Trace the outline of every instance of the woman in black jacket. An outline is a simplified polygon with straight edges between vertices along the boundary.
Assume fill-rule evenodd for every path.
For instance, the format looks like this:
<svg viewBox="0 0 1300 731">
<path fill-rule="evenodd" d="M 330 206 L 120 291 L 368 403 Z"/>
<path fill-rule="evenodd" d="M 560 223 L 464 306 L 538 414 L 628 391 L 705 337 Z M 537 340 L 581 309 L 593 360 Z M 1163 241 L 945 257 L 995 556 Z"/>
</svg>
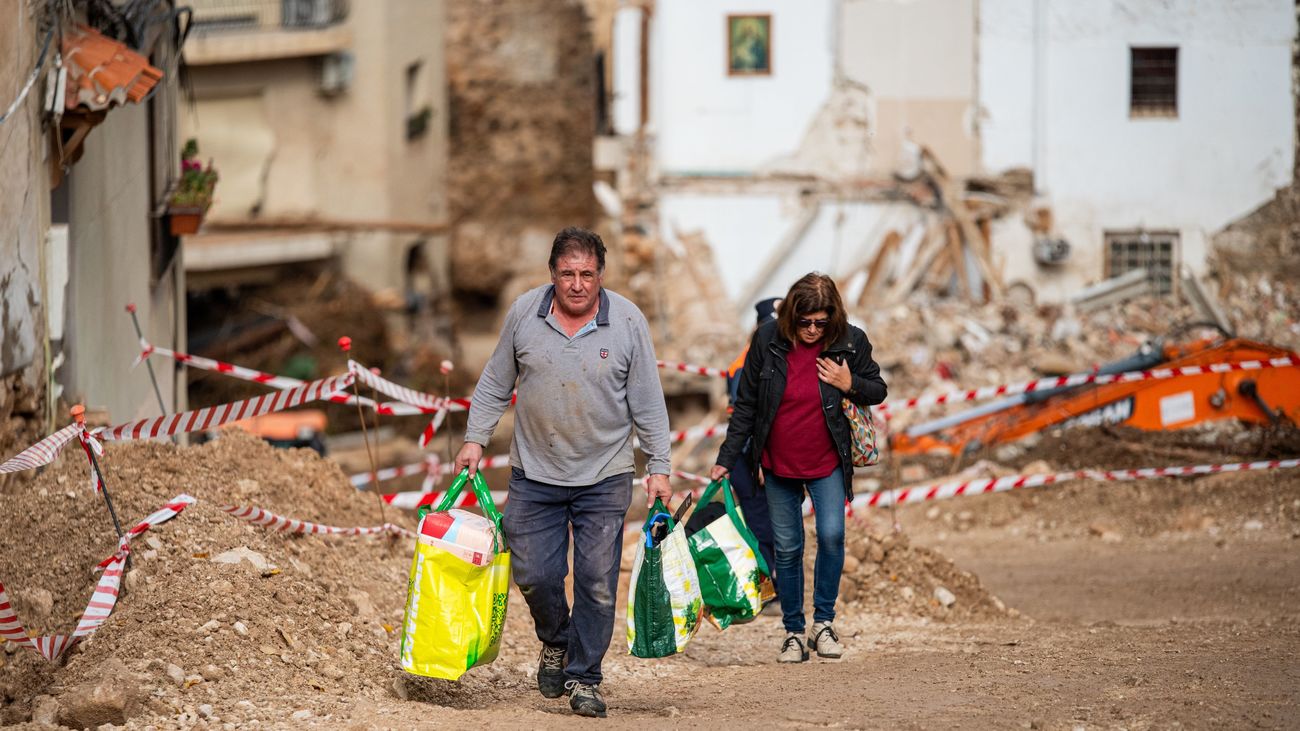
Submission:
<svg viewBox="0 0 1300 731">
<path fill-rule="evenodd" d="M 786 632 L 778 662 L 803 662 L 813 649 L 822 657 L 839 658 L 843 650 L 832 624 L 844 560 L 844 503 L 852 494 L 851 430 L 840 401 L 847 398 L 862 408 L 883 402 L 887 388 L 871 355 L 871 346 L 863 330 L 849 324 L 838 290 L 831 277 L 811 272 L 794 284 L 781 305 L 777 320 L 759 327 L 752 337 L 726 438 L 710 476 L 716 480 L 726 475 L 750 439 L 750 464 L 764 485 L 775 541 L 775 573 Z M 804 539 L 802 506 L 805 490 L 813 502 L 818 549 L 814 571 L 814 623 L 805 648 L 802 636 L 805 630 L 803 564 Z"/>
</svg>

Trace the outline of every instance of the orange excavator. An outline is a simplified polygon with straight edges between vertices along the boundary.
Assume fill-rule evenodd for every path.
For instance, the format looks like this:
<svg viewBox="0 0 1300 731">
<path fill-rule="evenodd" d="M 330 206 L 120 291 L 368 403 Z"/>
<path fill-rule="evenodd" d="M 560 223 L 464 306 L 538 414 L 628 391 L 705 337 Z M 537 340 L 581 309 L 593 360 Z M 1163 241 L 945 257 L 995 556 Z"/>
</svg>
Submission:
<svg viewBox="0 0 1300 731">
<path fill-rule="evenodd" d="M 1175 430 L 1226 419 L 1269 425 L 1300 422 L 1300 355 L 1288 350 L 1220 333 L 1217 337 L 1200 339 L 1184 344 L 1170 344 L 1159 338 L 1143 345 L 1134 356 L 1098 368 L 1099 374 L 1290 358 L 1294 365 L 1286 366 L 1080 386 L 1031 392 L 981 404 L 948 416 L 915 425 L 892 436 L 891 449 L 902 455 L 944 451 L 955 455 L 1011 442 L 1045 429 L 1079 426 L 1119 425 L 1147 430 Z"/>
</svg>

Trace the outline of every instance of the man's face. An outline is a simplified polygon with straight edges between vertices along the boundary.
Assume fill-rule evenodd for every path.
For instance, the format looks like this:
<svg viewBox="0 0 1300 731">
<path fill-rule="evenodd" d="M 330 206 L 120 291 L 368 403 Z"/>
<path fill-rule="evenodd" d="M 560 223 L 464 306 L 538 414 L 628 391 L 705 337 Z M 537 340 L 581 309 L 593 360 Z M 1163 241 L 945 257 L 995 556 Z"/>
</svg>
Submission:
<svg viewBox="0 0 1300 731">
<path fill-rule="evenodd" d="M 598 293 L 602 285 L 602 276 L 598 269 L 598 263 L 594 254 L 578 251 L 572 251 L 560 257 L 551 273 L 552 281 L 556 289 L 555 305 L 566 315 L 572 318 L 590 316 L 598 306 Z"/>
</svg>

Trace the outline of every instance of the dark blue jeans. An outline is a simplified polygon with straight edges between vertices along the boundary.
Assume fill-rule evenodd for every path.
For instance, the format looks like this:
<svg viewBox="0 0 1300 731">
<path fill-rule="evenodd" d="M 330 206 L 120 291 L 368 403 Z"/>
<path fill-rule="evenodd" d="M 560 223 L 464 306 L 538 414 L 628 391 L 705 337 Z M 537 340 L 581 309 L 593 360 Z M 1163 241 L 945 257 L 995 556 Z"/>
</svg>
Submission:
<svg viewBox="0 0 1300 731">
<path fill-rule="evenodd" d="M 731 482 L 747 524 L 757 540 L 760 552 L 770 571 L 775 571 L 774 539 L 767 501 L 763 490 L 758 484 L 751 470 L 747 454 L 742 454 L 730 473 Z"/>
<path fill-rule="evenodd" d="M 590 486 L 564 487 L 531 481 L 516 467 L 511 472 L 503 526 L 512 555 L 513 577 L 529 606 L 539 640 L 548 645 L 567 648 L 566 678 L 591 685 L 602 681 L 601 664 L 612 638 L 625 516 L 632 498 L 632 473 L 617 475 Z M 566 596 L 565 579 L 567 575 L 570 526 L 573 534 L 574 596 L 572 612 Z"/>
<path fill-rule="evenodd" d="M 811 498 L 815 515 L 817 550 L 814 569 L 814 622 L 831 622 L 834 618 L 845 554 L 845 493 L 841 468 L 837 469 L 828 476 L 813 480 L 798 480 L 778 477 L 769 473 L 765 475 L 765 489 L 774 536 L 776 564 L 776 579 L 786 632 L 802 633 L 805 629 L 804 602 L 804 536 L 802 506 L 805 490 Z"/>
</svg>

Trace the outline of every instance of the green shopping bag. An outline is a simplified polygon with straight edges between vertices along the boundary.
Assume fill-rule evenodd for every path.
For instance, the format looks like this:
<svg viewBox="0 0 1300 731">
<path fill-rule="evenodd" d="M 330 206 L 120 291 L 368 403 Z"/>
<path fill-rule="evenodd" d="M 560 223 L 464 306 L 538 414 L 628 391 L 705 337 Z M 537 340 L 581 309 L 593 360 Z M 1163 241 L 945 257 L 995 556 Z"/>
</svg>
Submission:
<svg viewBox="0 0 1300 731">
<path fill-rule="evenodd" d="M 699 582 L 683 527 L 657 498 L 643 527 L 631 575 L 627 615 L 627 640 L 630 655 L 643 658 L 661 658 L 683 651 L 698 627 L 702 612 L 702 603 Z"/>
<path fill-rule="evenodd" d="M 407 673 L 456 681 L 470 667 L 488 664 L 497 657 L 507 611 L 511 555 L 501 539 L 501 518 L 480 471 L 471 481 L 464 469 L 450 486 L 442 502 L 430 513 L 421 510 L 410 576 L 400 644 L 400 665 Z M 468 481 L 487 520 L 496 530 L 486 545 L 467 550 L 456 545 L 456 532 L 466 520 L 455 518 L 451 509 Z M 481 522 L 482 518 L 464 514 Z"/>
<path fill-rule="evenodd" d="M 770 571 L 759 550 L 757 540 L 747 525 L 742 512 L 736 502 L 729 478 L 708 484 L 698 500 L 695 511 L 700 512 L 722 492 L 726 512 L 687 537 L 699 579 L 701 592 L 707 614 L 723 629 L 735 622 L 750 621 L 762 611 L 765 584 L 770 585 Z"/>
</svg>

